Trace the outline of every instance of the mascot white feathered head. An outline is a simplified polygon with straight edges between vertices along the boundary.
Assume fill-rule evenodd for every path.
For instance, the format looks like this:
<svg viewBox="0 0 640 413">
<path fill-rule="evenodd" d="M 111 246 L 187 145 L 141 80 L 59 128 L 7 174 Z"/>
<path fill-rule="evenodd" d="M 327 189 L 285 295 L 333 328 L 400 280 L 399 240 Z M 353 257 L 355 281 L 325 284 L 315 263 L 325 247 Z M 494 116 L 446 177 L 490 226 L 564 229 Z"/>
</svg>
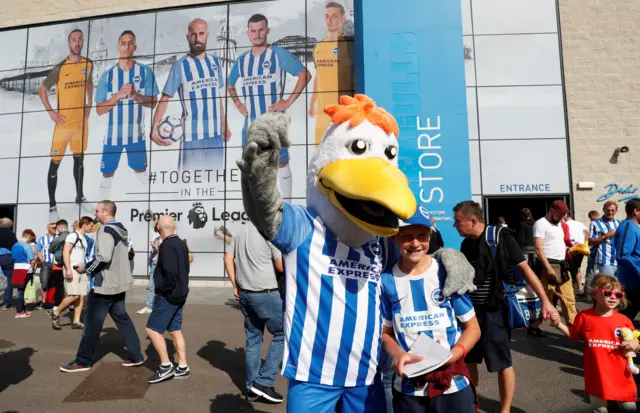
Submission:
<svg viewBox="0 0 640 413">
<path fill-rule="evenodd" d="M 307 204 L 317 212 L 327 226 L 343 243 L 356 248 L 369 241 L 372 236 L 392 236 L 398 232 L 398 218 L 406 220 L 413 216 L 417 207 L 415 197 L 409 187 L 407 178 L 398 168 L 398 141 L 399 129 L 395 118 L 365 95 L 358 94 L 354 97 L 342 96 L 339 104 L 329 106 L 324 110 L 332 121 L 310 162 L 307 177 Z"/>
</svg>

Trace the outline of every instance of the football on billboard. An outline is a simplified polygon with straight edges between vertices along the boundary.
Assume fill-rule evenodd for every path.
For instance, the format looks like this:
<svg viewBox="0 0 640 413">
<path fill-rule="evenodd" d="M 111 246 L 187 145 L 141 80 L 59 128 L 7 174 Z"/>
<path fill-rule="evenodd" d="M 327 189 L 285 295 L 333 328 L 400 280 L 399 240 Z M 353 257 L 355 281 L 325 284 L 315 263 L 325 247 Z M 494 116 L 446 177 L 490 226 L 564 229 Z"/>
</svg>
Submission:
<svg viewBox="0 0 640 413">
<path fill-rule="evenodd" d="M 158 134 L 162 139 L 169 140 L 176 142 L 183 138 L 184 132 L 184 126 L 182 120 L 174 116 L 166 116 L 158 125 L 157 129 Z"/>
</svg>

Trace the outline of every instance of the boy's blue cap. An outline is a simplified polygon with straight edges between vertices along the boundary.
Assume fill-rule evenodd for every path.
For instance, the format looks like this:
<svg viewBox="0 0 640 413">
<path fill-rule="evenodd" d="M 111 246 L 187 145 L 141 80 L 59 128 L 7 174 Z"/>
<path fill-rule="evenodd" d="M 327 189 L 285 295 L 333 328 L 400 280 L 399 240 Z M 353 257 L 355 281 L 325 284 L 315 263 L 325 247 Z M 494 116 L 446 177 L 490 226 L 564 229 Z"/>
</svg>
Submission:
<svg viewBox="0 0 640 413">
<path fill-rule="evenodd" d="M 412 217 L 405 221 L 399 221 L 399 227 L 414 225 L 421 225 L 432 229 L 432 224 L 430 215 L 427 210 L 422 204 L 417 208 L 416 213 Z"/>
</svg>

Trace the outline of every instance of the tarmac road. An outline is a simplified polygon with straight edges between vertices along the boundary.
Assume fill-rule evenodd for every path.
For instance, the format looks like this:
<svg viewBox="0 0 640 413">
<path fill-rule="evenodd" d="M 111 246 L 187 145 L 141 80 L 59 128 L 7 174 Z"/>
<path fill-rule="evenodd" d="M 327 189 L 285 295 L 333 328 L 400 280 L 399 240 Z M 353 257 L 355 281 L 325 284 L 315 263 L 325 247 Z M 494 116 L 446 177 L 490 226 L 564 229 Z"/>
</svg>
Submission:
<svg viewBox="0 0 640 413">
<path fill-rule="evenodd" d="M 59 372 L 59 366 L 74 359 L 81 331 L 70 329 L 70 319 L 62 316 L 65 325 L 61 331 L 54 331 L 44 311 L 37 311 L 29 319 L 14 319 L 14 311 L 0 311 L 0 338 L 10 342 L 0 342 L 0 412 L 38 413 L 111 411 L 120 413 L 149 412 L 285 412 L 285 406 L 246 402 L 241 395 L 244 387 L 244 334 L 242 313 L 235 306 L 230 288 L 200 288 L 193 291 L 185 308 L 183 329 L 187 344 L 188 360 L 193 374 L 188 380 L 173 380 L 149 386 L 144 384 L 146 378 L 157 365 L 157 357 L 144 331 L 147 315 L 135 314 L 143 302 L 144 288 L 137 287 L 129 294 L 127 306 L 141 339 L 141 343 L 149 359 L 145 368 L 127 369 L 118 364 L 127 354 L 112 321 L 107 318 L 98 348 L 96 365 L 88 372 L 70 374 Z M 527 337 L 522 329 L 513 333 L 513 354 L 517 377 L 517 389 L 512 412 L 567 412 L 590 412 L 583 391 L 581 344 L 571 342 L 549 326 L 543 326 L 549 335 L 545 338 Z M 497 376 L 488 374 L 481 366 L 480 403 L 482 412 L 499 412 Z M 286 380 L 278 376 L 275 387 L 280 393 L 286 394 Z M 79 397 L 85 401 L 83 394 L 101 401 L 85 402 L 64 401 Z M 114 397 L 113 392 L 133 399 L 103 400 Z M 104 389 L 119 389 L 110 392 Z"/>
</svg>

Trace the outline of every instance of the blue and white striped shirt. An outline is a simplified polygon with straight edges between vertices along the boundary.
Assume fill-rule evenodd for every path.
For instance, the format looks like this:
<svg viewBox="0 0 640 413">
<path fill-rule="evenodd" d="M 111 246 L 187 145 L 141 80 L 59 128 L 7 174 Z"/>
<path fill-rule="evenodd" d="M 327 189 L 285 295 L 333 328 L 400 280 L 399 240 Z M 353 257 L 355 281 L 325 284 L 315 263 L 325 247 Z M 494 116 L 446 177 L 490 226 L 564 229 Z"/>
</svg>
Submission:
<svg viewBox="0 0 640 413">
<path fill-rule="evenodd" d="M 596 250 L 596 265 L 606 265 L 617 266 L 616 259 L 615 260 L 616 254 L 615 247 L 613 239 L 606 239 L 601 245 L 594 247 Z M 620 224 L 619 220 L 614 218 L 613 220 L 609 221 L 604 220 L 604 217 L 591 222 L 589 230 L 589 238 L 596 238 L 602 236 L 612 229 L 617 230 Z"/>
<path fill-rule="evenodd" d="M 223 136 L 222 129 L 224 86 L 225 79 L 220 59 L 216 56 L 206 54 L 202 59 L 187 55 L 179 59 L 173 66 L 163 90 L 163 94 L 172 97 L 178 92 L 180 101 L 182 105 L 182 118 L 184 122 L 185 130 L 184 141 L 187 142 L 214 138 Z"/>
<path fill-rule="evenodd" d="M 235 62 L 229 74 L 228 81 L 230 85 L 235 86 L 240 79 L 239 87 L 249 114 L 245 120 L 245 128 L 258 117 L 267 112 L 269 107 L 282 99 L 285 91 L 287 73 L 297 77 L 304 68 L 303 64 L 299 61 L 287 50 L 276 46 L 270 46 L 257 57 L 249 50 L 239 56 Z"/>
<path fill-rule="evenodd" d="M 450 350 L 456 343 L 462 334 L 462 330 L 459 322 L 468 322 L 475 314 L 472 302 L 466 294 L 462 296 L 455 294 L 450 297 L 445 298 L 442 292 L 444 287 L 446 276 L 446 268 L 434 259 L 432 264 L 426 272 L 419 276 L 410 276 L 403 273 L 396 264 L 391 272 L 382 274 L 382 311 L 385 327 L 393 327 L 398 344 L 404 351 L 408 351 L 417 339 L 420 334 L 425 334 L 431 338 L 440 342 L 443 347 Z M 426 396 L 426 386 L 417 390 L 410 381 L 394 374 L 394 387 L 398 392 L 414 396 Z M 469 385 L 469 381 L 463 376 L 453 378 L 450 386 L 443 394 L 451 394 L 463 389 Z"/>
<path fill-rule="evenodd" d="M 94 239 L 87 234 L 84 235 L 84 236 L 87 243 L 87 247 L 85 251 L 85 263 L 87 263 L 95 259 L 96 250 L 95 245 L 96 244 Z"/>
<path fill-rule="evenodd" d="M 103 144 L 110 146 L 118 146 L 136 143 L 143 140 L 145 136 L 144 123 L 144 113 L 146 109 L 132 98 L 125 98 L 119 100 L 115 106 L 108 112 L 108 125 Z M 129 70 L 125 71 L 119 66 L 115 65 L 109 69 L 101 76 L 96 93 L 96 102 L 101 103 L 110 99 L 127 83 L 132 84 L 135 91 L 144 96 L 155 96 L 160 93 L 153 73 L 149 66 L 135 62 Z"/>
<path fill-rule="evenodd" d="M 374 381 L 380 354 L 382 318 L 380 308 L 381 283 L 380 276 L 387 261 L 387 244 L 372 236 L 371 241 L 359 248 L 353 249 L 338 241 L 314 211 L 301 206 L 293 206 L 285 203 L 280 228 L 272 243 L 283 252 L 286 281 L 285 313 L 284 322 L 285 346 L 282 372 L 283 376 L 300 381 L 333 386 L 348 387 L 368 385 Z"/>
<path fill-rule="evenodd" d="M 54 237 L 55 236 L 51 236 L 45 235 L 39 238 L 36 244 L 36 250 L 41 253 L 42 256 L 45 263 L 52 264 L 54 259 L 53 253 L 49 253 L 49 246 Z"/>
</svg>

